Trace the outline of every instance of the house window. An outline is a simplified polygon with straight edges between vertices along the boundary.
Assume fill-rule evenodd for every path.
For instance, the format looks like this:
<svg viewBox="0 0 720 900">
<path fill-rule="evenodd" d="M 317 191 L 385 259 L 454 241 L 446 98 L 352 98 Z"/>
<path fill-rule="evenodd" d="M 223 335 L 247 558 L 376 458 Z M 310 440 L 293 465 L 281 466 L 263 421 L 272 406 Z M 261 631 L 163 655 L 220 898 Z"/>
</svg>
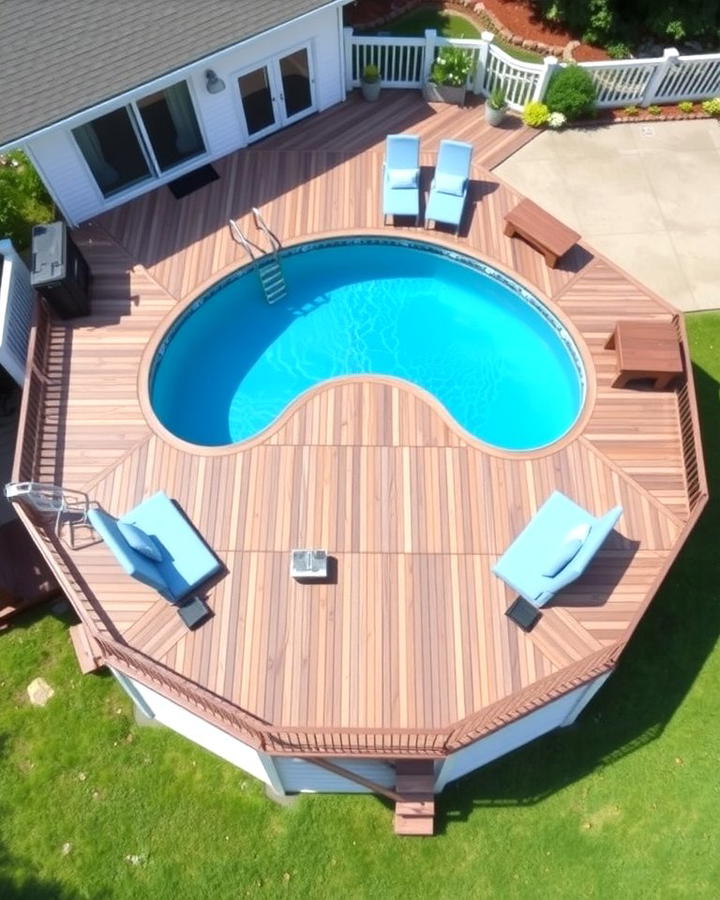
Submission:
<svg viewBox="0 0 720 900">
<path fill-rule="evenodd" d="M 153 178 L 191 158 L 205 153 L 205 148 L 187 84 L 183 81 L 142 98 L 137 102 L 111 112 L 74 129 L 73 135 L 103 195 L 108 197 L 146 180 Z"/>
<path fill-rule="evenodd" d="M 77 128 L 73 129 L 73 134 L 86 161 L 101 190 L 106 197 L 150 178 L 151 172 L 128 108 L 122 108 L 113 111 Z"/>
<path fill-rule="evenodd" d="M 147 96 L 138 101 L 137 105 L 156 160 L 161 171 L 165 171 L 185 160 L 206 152 L 187 85 L 184 80 L 164 90 Z"/>
</svg>

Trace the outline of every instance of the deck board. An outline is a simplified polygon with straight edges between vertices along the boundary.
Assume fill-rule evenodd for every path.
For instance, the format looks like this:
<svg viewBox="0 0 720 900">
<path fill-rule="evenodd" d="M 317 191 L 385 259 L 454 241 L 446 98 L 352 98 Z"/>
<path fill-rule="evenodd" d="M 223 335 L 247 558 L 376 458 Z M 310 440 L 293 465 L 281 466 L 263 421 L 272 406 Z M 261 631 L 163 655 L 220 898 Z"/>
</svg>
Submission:
<svg viewBox="0 0 720 900">
<path fill-rule="evenodd" d="M 670 308 L 581 243 L 553 270 L 529 244 L 503 236 L 503 216 L 521 196 L 493 176 L 489 168 L 532 137 L 523 127 L 488 129 L 475 110 L 434 107 L 403 91 L 371 107 L 354 100 L 216 162 L 219 180 L 178 202 L 164 187 L 116 209 L 75 231 L 94 273 L 91 317 L 54 325 L 41 472 L 70 487 L 84 488 L 99 505 L 118 515 L 161 488 L 177 501 L 227 566 L 228 574 L 207 595 L 215 617 L 192 633 L 157 594 L 125 576 L 106 547 L 100 543 L 71 552 L 71 561 L 119 636 L 148 657 L 277 726 L 443 729 L 623 640 L 671 556 L 690 513 L 676 394 L 611 389 L 614 356 L 604 345 L 619 317 L 671 319 Z M 366 379 L 327 383 L 307 395 L 258 442 L 219 455 L 191 453 L 151 431 L 138 402 L 138 367 L 146 344 L 168 312 L 215 276 L 247 261 L 226 227 L 231 216 L 251 233 L 250 206 L 257 205 L 284 244 L 324 233 L 382 231 L 379 197 L 384 136 L 390 130 L 420 134 L 425 188 L 441 137 L 471 140 L 475 146 L 470 209 L 460 238 L 441 232 L 443 242 L 496 263 L 530 286 L 566 316 L 589 351 L 595 403 L 580 435 L 539 455 L 500 454 L 470 438 L 427 397 L 400 383 Z M 497 558 L 555 488 L 598 513 L 619 502 L 625 514 L 587 574 L 555 599 L 530 635 L 519 630 L 503 615 L 514 596 L 490 571 Z M 288 554 L 293 546 L 326 546 L 337 562 L 337 584 L 300 586 L 289 577 Z M 433 232 L 397 226 L 385 233 L 432 239 Z"/>
</svg>

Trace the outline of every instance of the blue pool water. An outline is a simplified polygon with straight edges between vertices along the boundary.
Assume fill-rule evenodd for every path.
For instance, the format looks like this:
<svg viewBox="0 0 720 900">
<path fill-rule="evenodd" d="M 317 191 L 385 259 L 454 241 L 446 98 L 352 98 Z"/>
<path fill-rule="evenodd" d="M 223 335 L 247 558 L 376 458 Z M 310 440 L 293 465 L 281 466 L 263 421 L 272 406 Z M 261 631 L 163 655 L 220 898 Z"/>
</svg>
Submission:
<svg viewBox="0 0 720 900">
<path fill-rule="evenodd" d="M 576 420 L 584 399 L 584 376 L 576 349 L 558 321 L 529 293 L 491 268 L 420 242 L 348 239 L 311 244 L 285 251 L 282 259 L 289 297 L 271 306 L 264 301 L 256 272 L 241 269 L 194 302 L 161 343 L 151 371 L 150 399 L 158 419 L 176 436 L 203 446 L 225 445 L 245 440 L 269 426 L 300 393 L 329 378 L 372 373 L 405 379 L 433 394 L 464 429 L 484 441 L 505 449 L 524 450 L 545 446 L 563 435 Z"/>
</svg>

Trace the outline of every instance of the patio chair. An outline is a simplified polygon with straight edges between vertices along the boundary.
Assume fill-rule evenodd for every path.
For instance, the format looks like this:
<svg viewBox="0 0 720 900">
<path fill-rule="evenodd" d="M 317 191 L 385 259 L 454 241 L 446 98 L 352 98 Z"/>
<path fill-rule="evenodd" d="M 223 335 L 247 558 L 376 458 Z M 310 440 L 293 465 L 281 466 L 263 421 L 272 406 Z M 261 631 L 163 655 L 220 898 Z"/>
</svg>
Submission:
<svg viewBox="0 0 720 900">
<path fill-rule="evenodd" d="M 616 506 L 600 517 L 596 517 L 559 492 L 555 490 L 494 566 L 492 571 L 519 594 L 520 598 L 508 609 L 507 614 L 523 628 L 531 627 L 541 608 L 560 590 L 580 577 L 605 541 L 623 512 L 622 506 Z"/>
<path fill-rule="evenodd" d="M 419 221 L 420 172 L 419 161 L 420 137 L 404 134 L 400 135 L 387 135 L 385 157 L 383 165 L 383 218 L 385 223 L 388 215 L 397 216 L 413 216 L 417 225 Z"/>
<path fill-rule="evenodd" d="M 224 569 L 222 563 L 171 499 L 163 492 L 157 492 L 118 519 L 100 508 L 91 508 L 88 515 L 90 523 L 105 542 L 127 574 L 157 591 L 170 603 L 178 608 L 178 613 L 188 626 L 197 624 L 211 614 L 195 592 Z"/>
<path fill-rule="evenodd" d="M 431 186 L 425 216 L 426 228 L 429 221 L 454 225 L 458 234 L 466 201 L 473 148 L 471 144 L 450 140 L 442 140 L 440 145 L 435 173 Z"/>
<path fill-rule="evenodd" d="M 70 530 L 70 546 L 74 548 L 74 526 L 88 524 L 89 497 L 84 492 L 66 488 L 54 484 L 37 482 L 9 482 L 4 487 L 4 494 L 7 499 L 25 504 L 42 516 L 50 516 L 54 518 L 54 528 L 58 536 L 62 539 L 62 528 L 66 522 Z"/>
</svg>

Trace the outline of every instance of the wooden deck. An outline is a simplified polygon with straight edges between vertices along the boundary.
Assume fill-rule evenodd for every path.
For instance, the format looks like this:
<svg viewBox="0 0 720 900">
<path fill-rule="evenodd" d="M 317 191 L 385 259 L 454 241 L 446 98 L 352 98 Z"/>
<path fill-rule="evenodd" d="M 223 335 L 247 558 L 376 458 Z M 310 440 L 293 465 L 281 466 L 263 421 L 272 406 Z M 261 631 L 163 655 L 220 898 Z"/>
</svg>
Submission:
<svg viewBox="0 0 720 900">
<path fill-rule="evenodd" d="M 208 595 L 215 618 L 191 634 L 159 595 L 127 577 L 102 543 L 70 551 L 49 535 L 36 531 L 80 613 L 115 665 L 164 688 L 212 719 L 239 707 L 251 716 L 269 747 L 292 752 L 368 752 L 368 748 L 445 751 L 499 725 L 613 665 L 703 505 L 705 492 L 692 384 L 672 393 L 612 389 L 615 358 L 604 346 L 619 318 L 652 319 L 682 324 L 667 305 L 581 243 L 553 270 L 531 246 L 503 235 L 503 216 L 522 198 L 488 171 L 532 136 L 522 126 L 489 130 L 475 110 L 428 106 L 414 93 L 391 94 L 373 108 L 354 100 L 215 163 L 221 179 L 179 202 L 164 187 L 88 223 L 74 234 L 94 272 L 93 316 L 37 333 L 35 359 L 48 376 L 28 395 L 25 413 L 26 441 L 15 472 L 76 487 L 116 515 L 160 488 L 176 499 L 227 566 L 228 574 Z M 470 440 L 410 386 L 363 378 L 321 385 L 279 421 L 264 440 L 219 453 L 192 452 L 152 431 L 138 400 L 138 372 L 146 346 L 165 315 L 215 277 L 247 261 L 225 225 L 231 216 L 249 225 L 251 206 L 256 205 L 285 244 L 318 234 L 381 231 L 380 176 L 385 134 L 404 130 L 421 135 L 426 184 L 440 136 L 470 140 L 476 145 L 470 209 L 460 238 L 441 232 L 441 240 L 511 271 L 559 311 L 586 347 L 591 406 L 574 436 L 542 453 L 505 455 Z M 586 576 L 559 596 L 528 635 L 503 615 L 514 596 L 490 571 L 498 556 L 556 487 L 598 514 L 620 502 L 625 515 Z M 324 546 L 337 560 L 336 584 L 300 586 L 288 576 L 288 553 L 292 546 Z M 420 228 L 387 227 L 385 233 L 433 238 Z M 383 742 L 367 737 L 383 730 L 394 735 Z M 132 647 L 122 659 L 109 650 Z M 224 726 L 243 732 L 236 718 Z"/>
</svg>

